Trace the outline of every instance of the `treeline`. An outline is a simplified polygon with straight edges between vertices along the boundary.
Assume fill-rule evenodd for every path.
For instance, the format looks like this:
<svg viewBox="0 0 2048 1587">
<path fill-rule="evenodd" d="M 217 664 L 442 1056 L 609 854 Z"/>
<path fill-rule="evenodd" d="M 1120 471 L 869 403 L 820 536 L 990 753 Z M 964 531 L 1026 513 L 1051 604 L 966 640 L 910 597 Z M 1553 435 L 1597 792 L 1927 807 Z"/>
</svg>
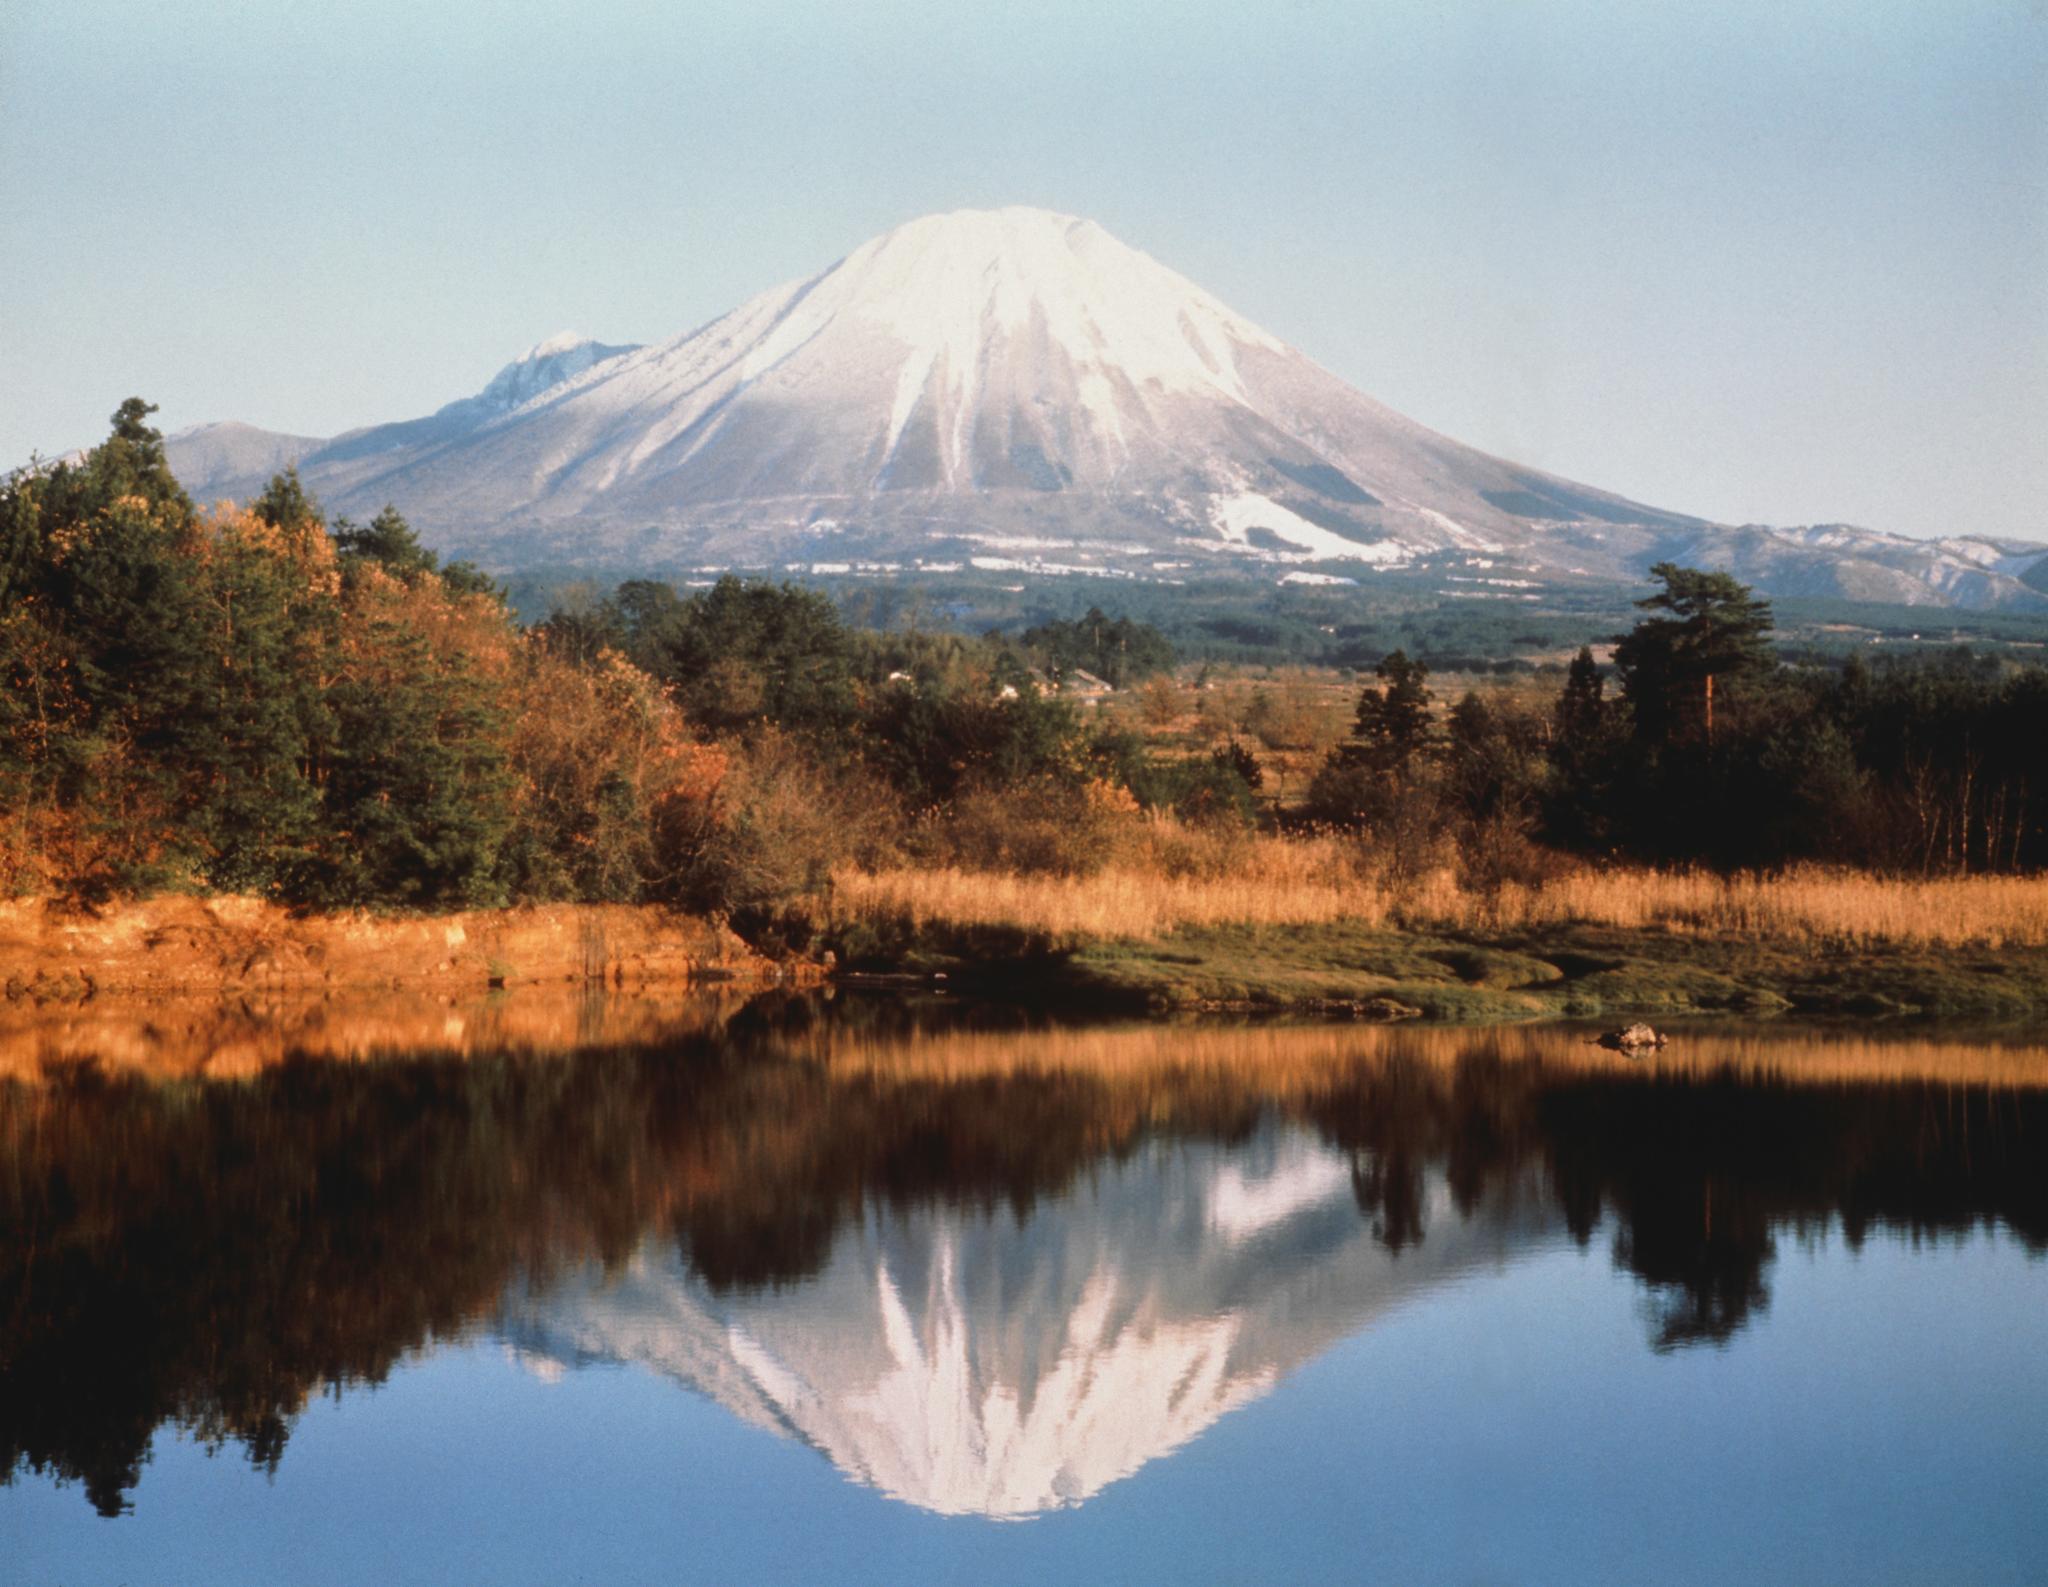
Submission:
<svg viewBox="0 0 2048 1587">
<path fill-rule="evenodd" d="M 17 474 L 0 494 L 0 873 L 7 889 L 82 896 L 176 888 L 255 893 L 309 906 L 498 904 L 515 898 L 623 899 L 681 881 L 719 775 L 653 682 L 613 660 L 584 665 L 519 632 L 493 585 L 467 565 L 440 566 L 395 512 L 330 526 L 289 473 L 247 507 L 198 511 L 170 474 L 147 405 L 132 399 L 116 414 L 112 437 L 78 463 Z"/>
<path fill-rule="evenodd" d="M 1512 879 L 1543 864 L 1544 850 L 1749 870 L 1813 859 L 1910 874 L 2029 870 L 2048 862 L 2048 671 L 1955 652 L 1870 666 L 1854 655 L 1842 669 L 1788 668 L 1770 650 L 1771 608 L 1730 576 L 1659 564 L 1645 618 L 1614 645 L 1612 691 L 1590 648 L 1580 650 L 1555 701 L 1541 706 L 1469 692 L 1446 712 L 1430 696 L 1427 667 L 1396 651 L 1361 696 L 1351 737 L 1330 756 L 1307 797 L 1308 818 L 1376 835 L 1408 864 L 1426 863 L 1450 844 L 1481 881 Z"/>
<path fill-rule="evenodd" d="M 166 888 L 251 893 L 310 908 L 491 906 L 530 900 L 665 901 L 730 918 L 762 945 L 808 943 L 836 870 L 891 865 L 1083 874 L 1108 866 L 1227 875 L 1252 832 L 1313 825 L 1356 833 L 1360 867 L 1388 879 L 1452 866 L 1481 889 L 1542 874 L 1560 852 L 1736 868 L 1822 858 L 1911 872 L 2026 869 L 2047 861 L 2048 672 L 1958 656 L 1913 666 L 1788 669 L 1769 650 L 1770 610 L 1728 577 L 1661 565 L 1645 619 L 1616 646 L 1610 678 L 1583 650 L 1557 696 L 1473 692 L 1444 710 L 1421 663 L 1394 651 L 1302 801 L 1274 802 L 1260 757 L 1172 680 L 1173 651 L 1155 628 L 1095 610 L 1008 638 L 906 628 L 860 630 L 819 592 L 728 578 L 700 590 L 636 580 L 522 627 L 493 583 L 465 564 L 440 565 L 395 512 L 329 524 L 289 471 L 246 508 L 198 509 L 175 483 L 141 401 L 123 404 L 108 440 L 76 463 L 23 471 L 0 487 L 0 891 L 92 898 Z M 1084 671 L 1139 691 L 1139 712 L 1084 710 L 1056 684 Z M 1163 731 L 1192 713 L 1196 735 Z"/>
<path fill-rule="evenodd" d="M 177 888 L 253 893 L 308 907 L 496 905 L 527 900 L 666 900 L 733 915 L 769 932 L 784 901 L 819 890 L 834 865 L 910 848 L 978 863 L 1022 861 L 1116 802 L 1249 801 L 1228 770 L 1158 768 L 1039 684 L 1045 672 L 1092 662 L 1125 679 L 1172 662 L 1156 633 L 1094 614 L 1023 644 L 851 629 L 823 595 L 732 579 L 685 597 L 666 585 L 629 582 L 604 602 L 522 629 L 493 583 L 465 564 L 439 565 L 396 512 L 329 524 L 289 471 L 246 508 L 197 509 L 171 475 L 147 404 L 131 399 L 115 415 L 111 437 L 78 462 L 17 473 L 0 493 L 0 891 L 81 897 Z M 1021 824 L 997 816 L 1005 800 L 1032 812 Z"/>
<path fill-rule="evenodd" d="M 998 870 L 1089 872 L 1112 858 L 1135 817 L 1153 811 L 1246 830 L 1252 821 L 1260 768 L 1230 744 L 1193 758 L 1154 756 L 1140 737 L 1080 705 L 1060 687 L 1079 670 L 1126 683 L 1164 675 L 1173 652 L 1155 630 L 1091 610 L 1080 620 L 1043 625 L 1016 639 L 916 629 L 864 630 L 849 626 L 829 597 L 808 589 L 728 578 L 685 595 L 657 581 L 628 581 L 604 599 L 553 612 L 532 634 L 553 653 L 593 663 L 606 656 L 654 681 L 694 733 L 716 745 L 727 767 L 692 897 L 732 912 L 749 931 L 791 942 L 812 929 L 803 901 L 817 899 L 840 864 L 906 862 Z"/>
</svg>

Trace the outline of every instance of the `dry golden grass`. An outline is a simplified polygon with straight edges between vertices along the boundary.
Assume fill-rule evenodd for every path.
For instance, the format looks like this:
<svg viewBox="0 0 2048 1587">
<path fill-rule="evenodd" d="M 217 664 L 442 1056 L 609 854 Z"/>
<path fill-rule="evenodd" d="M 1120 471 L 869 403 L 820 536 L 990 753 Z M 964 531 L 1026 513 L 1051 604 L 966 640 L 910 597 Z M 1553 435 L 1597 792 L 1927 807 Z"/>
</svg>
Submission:
<svg viewBox="0 0 2048 1587">
<path fill-rule="evenodd" d="M 2048 878 L 1995 876 L 1904 880 L 1807 866 L 1774 876 L 1742 875 L 1726 879 L 1706 873 L 1635 870 L 1573 873 L 1537 889 L 1514 889 L 1500 900 L 1503 914 L 1518 924 L 1581 923 L 1853 945 L 2038 946 L 2048 943 Z"/>
<path fill-rule="evenodd" d="M 1700 871 L 1577 870 L 1536 886 L 1510 886 L 1489 899 L 1461 889 L 1450 871 L 1435 871 L 1395 894 L 1365 878 L 1350 846 L 1336 839 L 1258 839 L 1239 845 L 1226 872 L 1171 875 L 1145 863 L 1116 865 L 1084 878 L 950 869 L 843 870 L 834 876 L 833 909 L 840 918 L 1015 927 L 1059 938 L 1151 936 L 1185 926 L 1347 924 L 1443 930 L 1511 929 L 1576 924 L 1849 946 L 2048 946 L 2048 878 L 1990 877 L 1896 880 L 1858 873 L 1804 867 L 1776 876 L 1721 877 Z"/>
<path fill-rule="evenodd" d="M 932 923 L 1012 926 L 1060 937 L 1147 935 L 1178 926 L 1238 924 L 1303 924 L 1386 919 L 1387 899 L 1353 878 L 1341 845 L 1332 840 L 1246 842 L 1227 874 L 1167 874 L 1150 867 L 1115 865 L 1085 877 L 964 870 L 952 867 L 891 869 L 872 873 L 848 869 L 833 875 L 833 909 L 841 918 L 906 920 L 919 927 Z"/>
</svg>

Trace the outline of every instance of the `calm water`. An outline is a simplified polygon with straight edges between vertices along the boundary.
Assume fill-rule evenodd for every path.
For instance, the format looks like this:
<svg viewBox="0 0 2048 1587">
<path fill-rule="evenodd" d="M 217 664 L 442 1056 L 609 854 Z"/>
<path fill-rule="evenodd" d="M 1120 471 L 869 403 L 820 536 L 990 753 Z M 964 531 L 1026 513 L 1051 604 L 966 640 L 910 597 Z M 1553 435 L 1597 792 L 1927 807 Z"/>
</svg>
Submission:
<svg viewBox="0 0 2048 1587">
<path fill-rule="evenodd" d="M 1575 1031 L 1230 1027 L 1025 1028 L 898 1002 L 632 1003 L 513 1001 L 78 1020 L 0 1033 L 0 1472 L 0 1581 L 46 1583 L 1013 1581 L 2044 1582 L 2048 1565 L 2048 1044 L 1709 1027 L 1644 1063 L 1598 1053 Z"/>
</svg>

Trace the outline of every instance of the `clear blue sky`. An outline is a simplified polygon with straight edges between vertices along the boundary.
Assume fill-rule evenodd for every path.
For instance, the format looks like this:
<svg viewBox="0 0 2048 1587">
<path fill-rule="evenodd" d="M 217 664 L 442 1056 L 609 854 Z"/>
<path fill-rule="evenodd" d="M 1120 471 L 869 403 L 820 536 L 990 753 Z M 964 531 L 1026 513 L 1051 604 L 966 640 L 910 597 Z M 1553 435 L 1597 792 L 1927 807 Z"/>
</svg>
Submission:
<svg viewBox="0 0 2048 1587">
<path fill-rule="evenodd" d="M 1027 202 L 1093 217 L 1382 400 L 1465 441 L 1657 504 L 1733 521 L 1848 521 L 1918 533 L 1977 530 L 2048 538 L 2048 0 L 1585 0 L 1261 0 L 774 2 L 770 0 L 266 0 L 7 0 L 0 17 L 0 462 L 92 441 L 125 394 L 158 400 L 166 428 L 228 417 L 313 435 L 432 410 L 552 331 L 649 341 L 693 327 L 769 284 L 811 273 L 888 226 L 933 210 Z"/>
</svg>

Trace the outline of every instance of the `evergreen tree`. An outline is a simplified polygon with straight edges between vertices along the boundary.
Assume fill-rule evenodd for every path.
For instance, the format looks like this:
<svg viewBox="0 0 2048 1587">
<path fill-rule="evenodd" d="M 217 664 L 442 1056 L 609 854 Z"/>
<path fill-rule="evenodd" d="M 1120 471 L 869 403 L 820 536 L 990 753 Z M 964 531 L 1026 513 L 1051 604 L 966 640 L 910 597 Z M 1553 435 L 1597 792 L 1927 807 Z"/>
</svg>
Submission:
<svg viewBox="0 0 2048 1587">
<path fill-rule="evenodd" d="M 442 565 L 437 555 L 422 544 L 414 530 L 396 508 L 388 504 L 365 526 L 344 518 L 336 521 L 333 539 L 345 567 L 377 566 L 409 585 L 417 585 L 425 575 L 437 575 L 445 592 L 455 596 L 482 595 L 503 603 L 506 590 L 473 564 L 463 560 Z M 278 496 L 277 512 L 289 516 L 295 508 L 311 505 L 300 489 L 294 470 L 272 481 L 271 492 Z"/>
<path fill-rule="evenodd" d="M 337 520 L 334 532 L 335 547 L 344 558 L 377 565 L 407 584 L 417 583 L 421 575 L 437 571 L 437 557 L 425 547 L 400 513 L 388 504 L 366 525 L 358 525 L 347 519 Z M 291 484 L 296 488 L 295 474 Z"/>
<path fill-rule="evenodd" d="M 304 488 L 295 466 L 291 465 L 271 479 L 263 492 L 249 504 L 251 513 L 261 521 L 280 531 L 292 532 L 325 525 L 317 503 Z"/>
<path fill-rule="evenodd" d="M 1346 827 L 1387 827 L 1396 816 L 1422 815 L 1412 787 L 1438 747 L 1426 665 L 1398 649 L 1382 658 L 1375 670 L 1382 686 L 1363 689 L 1358 700 L 1352 738 L 1331 752 L 1311 783 L 1307 800 L 1308 812 L 1318 820 Z"/>
<path fill-rule="evenodd" d="M 1088 769 L 1082 721 L 1069 701 L 1025 687 L 1012 694 L 999 694 L 986 678 L 966 681 L 958 687 L 887 688 L 874 694 L 862 719 L 862 737 L 869 760 L 901 792 L 909 809 L 926 810 L 952 803 L 965 789 L 1016 789 L 1028 784 L 1080 783 Z"/>
<path fill-rule="evenodd" d="M 1248 790 L 1255 793 L 1264 786 L 1264 771 L 1252 751 L 1234 737 L 1224 745 L 1212 750 L 1211 761 L 1219 771 L 1228 771 L 1237 777 Z"/>
<path fill-rule="evenodd" d="M 1551 737 L 1548 752 L 1551 775 L 1543 806 L 1543 828 L 1548 839 L 1569 848 L 1600 850 L 1610 845 L 1614 822 L 1614 804 L 1620 757 L 1626 735 L 1626 704 L 1606 698 L 1604 680 L 1589 646 L 1582 646 L 1568 669 L 1565 684 L 1553 708 Z"/>
<path fill-rule="evenodd" d="M 1504 820 L 1518 827 L 1525 824 L 1543 776 L 1545 724 L 1538 716 L 1507 703 L 1492 702 L 1470 690 L 1450 712 L 1446 748 L 1447 790 L 1458 811 L 1472 822 Z"/>
<path fill-rule="evenodd" d="M 1638 740 L 1660 745 L 1693 735 L 1713 741 L 1716 690 L 1766 677 L 1776 665 L 1768 640 L 1772 624 L 1771 607 L 1730 575 L 1659 563 L 1649 571 L 1664 588 L 1636 604 L 1645 611 L 1667 614 L 1647 617 L 1617 642 L 1615 656 Z"/>
<path fill-rule="evenodd" d="M 604 608 L 570 611 L 558 607 L 533 630 L 534 635 L 551 653 L 584 666 L 594 665 L 606 650 L 625 651 L 625 637 L 621 627 Z"/>
<path fill-rule="evenodd" d="M 1434 749 L 1435 733 L 1431 694 L 1426 685 L 1429 668 L 1398 649 L 1382 659 L 1375 670 L 1383 687 L 1363 689 L 1357 704 L 1352 742 L 1341 749 L 1348 762 L 1397 777 L 1405 776 L 1417 758 Z"/>
<path fill-rule="evenodd" d="M 195 513 L 190 499 L 171 472 L 160 433 L 146 422 L 149 415 L 157 412 L 157 406 L 134 396 L 121 403 L 112 417 L 110 438 L 89 455 L 83 468 L 77 471 L 102 504 L 115 497 L 139 497 L 169 520 L 189 523 Z"/>
<path fill-rule="evenodd" d="M 1565 683 L 1554 708 L 1555 742 L 1563 758 L 1579 754 L 1598 744 L 1603 735 L 1608 716 L 1604 681 L 1589 645 L 1581 647 L 1568 669 Z"/>
<path fill-rule="evenodd" d="M 858 707 L 853 682 L 853 638 L 828 596 L 792 585 L 742 580 L 729 574 L 707 590 L 671 604 L 659 592 L 666 587 L 641 584 L 623 587 L 617 603 L 637 655 L 645 655 L 650 672 L 674 686 L 691 723 L 711 732 L 735 732 L 771 724 L 812 736 L 837 736 L 849 730 Z"/>
<path fill-rule="evenodd" d="M 30 596 L 43 552 L 42 503 L 48 473 L 39 462 L 0 482 L 0 616 L 9 615 Z"/>
<path fill-rule="evenodd" d="M 8 716 L 23 797 L 70 810 L 81 847 L 71 864 L 80 886 L 100 891 L 176 874 L 188 861 L 192 834 L 185 828 L 192 788 L 177 755 L 197 702 L 193 659 L 201 650 L 199 600 L 195 571 L 196 513 L 165 462 L 160 435 L 145 422 L 153 407 L 131 398 L 113 414 L 110 437 L 75 466 L 63 465 L 8 492 L 13 498 L 1 514 L 32 559 L 19 593 L 33 606 L 34 628 L 17 627 L 10 642 L 10 683 L 22 696 Z"/>
<path fill-rule="evenodd" d="M 308 862 L 297 885 L 303 897 L 329 905 L 479 906 L 503 901 L 500 852 L 512 820 L 503 716 L 487 686 L 459 656 L 443 656 L 403 621 L 402 610 L 367 623 L 358 651 L 329 694 L 334 730 L 324 790 L 327 836 L 319 855 Z"/>
<path fill-rule="evenodd" d="M 1112 619 L 1093 605 L 1079 621 L 1056 621 L 1032 627 L 1021 636 L 1021 645 L 1040 660 L 1052 677 L 1062 680 L 1076 671 L 1086 671 L 1119 688 L 1174 667 L 1173 646 L 1157 628 L 1123 617 Z"/>
<path fill-rule="evenodd" d="M 626 655 L 644 669 L 659 676 L 669 661 L 667 651 L 668 643 L 692 618 L 671 584 L 649 580 L 630 580 L 622 583 L 601 609 L 602 619 L 619 633 Z"/>
<path fill-rule="evenodd" d="M 316 839 L 322 810 L 312 775 L 315 747 L 332 736 L 317 663 L 332 642 L 327 607 L 312 590 L 308 572 L 326 543 L 316 516 L 276 526 L 253 515 L 224 522 L 214 534 L 199 575 L 204 647 L 190 662 L 200 686 L 180 733 L 176 756 L 194 783 L 187 822 L 202 854 L 207 881 L 223 890 L 271 892 L 282 888 L 301 866 Z M 290 534 L 297 556 L 280 543 Z"/>
</svg>

